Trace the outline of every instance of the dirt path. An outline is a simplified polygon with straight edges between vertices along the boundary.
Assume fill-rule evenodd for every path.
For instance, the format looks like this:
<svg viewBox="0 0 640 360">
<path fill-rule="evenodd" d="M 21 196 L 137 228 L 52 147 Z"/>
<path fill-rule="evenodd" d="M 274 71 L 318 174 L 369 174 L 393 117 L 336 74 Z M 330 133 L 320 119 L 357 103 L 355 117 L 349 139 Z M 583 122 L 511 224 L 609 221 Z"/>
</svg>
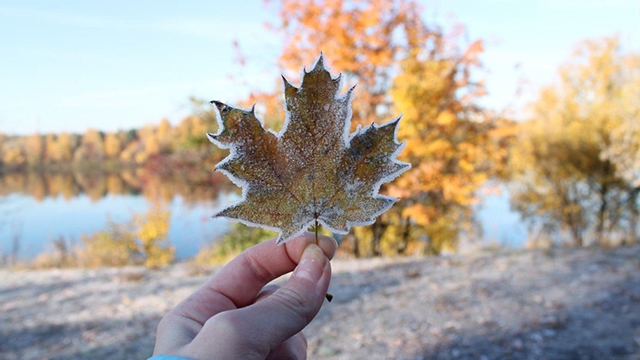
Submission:
<svg viewBox="0 0 640 360">
<path fill-rule="evenodd" d="M 607 251 L 592 249 L 561 249 L 550 251 L 510 251 L 484 252 L 474 255 L 422 259 L 335 261 L 331 290 L 336 300 L 326 305 L 307 330 L 310 359 L 640 359 L 640 246 Z M 18 272 L 0 270 L 0 360 L 58 359 L 146 359 L 153 347 L 155 328 L 161 316 L 202 283 L 207 276 L 182 263 L 157 271 L 135 268 L 88 270 L 61 270 Z"/>
</svg>

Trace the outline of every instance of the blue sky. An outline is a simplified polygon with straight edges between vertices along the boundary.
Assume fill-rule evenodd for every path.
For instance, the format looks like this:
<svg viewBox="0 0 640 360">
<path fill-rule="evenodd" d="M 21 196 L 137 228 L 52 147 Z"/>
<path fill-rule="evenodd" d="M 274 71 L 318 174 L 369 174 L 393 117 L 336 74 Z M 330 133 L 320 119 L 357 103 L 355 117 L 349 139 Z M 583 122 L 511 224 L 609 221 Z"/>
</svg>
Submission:
<svg viewBox="0 0 640 360">
<path fill-rule="evenodd" d="M 282 43 L 278 35 L 265 29 L 264 22 L 276 20 L 275 10 L 264 6 L 262 0 L 225 2 L 219 1 L 186 1 L 178 2 L 144 1 L 75 2 L 71 1 L 0 1 L 0 132 L 24 134 L 36 132 L 84 131 L 88 128 L 107 130 L 126 129 L 157 122 L 165 116 L 174 124 L 189 111 L 187 98 L 191 96 L 233 102 L 246 96 L 251 89 L 272 89 L 280 72 L 275 64 Z M 482 38 L 486 40 L 485 64 L 489 93 L 482 103 L 497 112 L 507 110 L 517 114 L 539 86 L 553 81 L 556 69 L 570 54 L 575 44 L 586 38 L 620 35 L 626 51 L 640 51 L 640 0 L 424 0 L 424 18 L 447 26 L 459 22 L 466 25 L 469 39 Z M 246 66 L 239 66 L 232 43 L 238 41 L 248 61 Z M 520 78 L 530 80 L 519 98 L 515 93 Z"/>
</svg>

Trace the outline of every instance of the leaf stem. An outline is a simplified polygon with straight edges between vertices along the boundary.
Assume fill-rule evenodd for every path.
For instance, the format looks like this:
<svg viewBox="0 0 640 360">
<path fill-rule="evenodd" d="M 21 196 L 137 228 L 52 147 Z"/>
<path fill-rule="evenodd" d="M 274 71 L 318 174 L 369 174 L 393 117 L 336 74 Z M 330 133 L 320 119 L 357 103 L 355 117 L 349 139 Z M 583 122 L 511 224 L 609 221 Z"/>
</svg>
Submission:
<svg viewBox="0 0 640 360">
<path fill-rule="evenodd" d="M 315 222 L 315 243 L 318 247 L 319 244 L 318 237 L 318 221 L 316 217 Z"/>
<path fill-rule="evenodd" d="M 318 236 L 319 226 L 317 218 L 315 218 L 315 243 L 318 247 L 319 245 Z M 326 293 L 325 296 L 325 297 L 330 303 L 333 299 L 333 295 L 330 293 Z"/>
</svg>

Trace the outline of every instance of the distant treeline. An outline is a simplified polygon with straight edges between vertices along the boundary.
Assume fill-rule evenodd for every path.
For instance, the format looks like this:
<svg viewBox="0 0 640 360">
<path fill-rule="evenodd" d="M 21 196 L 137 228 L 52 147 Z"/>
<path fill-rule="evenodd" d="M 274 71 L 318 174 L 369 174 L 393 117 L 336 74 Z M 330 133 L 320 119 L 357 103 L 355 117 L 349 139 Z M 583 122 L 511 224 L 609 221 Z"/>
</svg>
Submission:
<svg viewBox="0 0 640 360">
<path fill-rule="evenodd" d="M 205 157 L 215 160 L 223 157 L 224 153 L 207 142 L 205 132 L 215 130 L 216 123 L 212 112 L 204 110 L 200 107 L 193 115 L 185 117 L 177 126 L 172 126 L 167 119 L 162 119 L 158 125 L 148 125 L 138 129 L 113 132 L 105 132 L 89 129 L 82 134 L 65 133 L 55 134 L 34 134 L 26 136 L 13 136 L 0 134 L 0 173 L 27 170 L 64 170 L 73 169 L 138 167 L 159 156 L 167 158 L 171 155 L 176 163 L 189 161 L 195 154 L 197 158 Z M 198 106 L 202 103 L 192 99 Z M 189 155 L 181 158 L 177 154 Z"/>
<path fill-rule="evenodd" d="M 39 201 L 43 200 L 49 197 L 61 197 L 68 200 L 85 193 L 92 201 L 96 201 L 108 195 L 139 194 L 151 201 L 171 201 L 175 196 L 179 196 L 187 203 L 216 199 L 221 191 L 226 192 L 234 191 L 238 188 L 231 185 L 227 178 L 216 172 L 198 170 L 194 167 L 186 171 L 158 172 L 145 166 L 132 169 L 124 169 L 116 172 L 102 171 L 39 172 L 35 171 L 15 172 L 0 175 L 0 197 L 14 193 L 28 195 Z"/>
</svg>

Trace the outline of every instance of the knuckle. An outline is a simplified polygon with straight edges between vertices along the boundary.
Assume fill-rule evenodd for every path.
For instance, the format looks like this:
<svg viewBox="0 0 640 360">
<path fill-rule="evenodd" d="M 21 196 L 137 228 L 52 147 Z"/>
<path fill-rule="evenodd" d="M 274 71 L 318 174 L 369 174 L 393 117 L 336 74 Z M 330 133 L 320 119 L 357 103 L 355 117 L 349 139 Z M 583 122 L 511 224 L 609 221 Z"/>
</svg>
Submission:
<svg viewBox="0 0 640 360">
<path fill-rule="evenodd" d="M 255 341 L 258 339 L 250 337 L 238 338 L 238 334 L 247 334 L 246 323 L 246 318 L 237 311 L 225 311 L 215 315 L 206 322 L 205 326 L 209 328 L 209 333 L 212 338 L 219 339 L 228 346 L 235 347 L 240 359 L 246 359 L 263 358 L 269 354 L 269 346 L 262 341 Z"/>
<path fill-rule="evenodd" d="M 257 300 L 262 300 L 270 296 L 274 293 L 281 288 L 279 285 L 274 284 L 270 284 L 262 288 L 262 289 L 257 296 Z"/>
<path fill-rule="evenodd" d="M 253 255 L 249 252 L 244 252 L 243 255 L 244 260 L 247 264 L 258 281 L 264 283 L 268 283 L 273 277 L 271 271 L 266 267 L 264 265 L 260 260 L 260 259 Z"/>
<path fill-rule="evenodd" d="M 276 284 L 270 284 L 266 286 L 261 290 L 261 293 L 264 293 L 271 294 L 275 292 L 281 288 L 281 286 Z"/>
<path fill-rule="evenodd" d="M 271 295 L 272 298 L 290 312 L 294 316 L 306 322 L 310 321 L 312 304 L 309 298 L 294 289 L 287 287 L 281 287 L 278 291 Z"/>
<path fill-rule="evenodd" d="M 297 337 L 299 342 L 301 343 L 301 347 L 306 350 L 308 346 L 308 342 L 306 337 L 302 332 L 295 336 Z"/>
<path fill-rule="evenodd" d="M 222 333 L 235 333 L 234 329 L 238 326 L 240 320 L 233 311 L 224 311 L 213 316 L 206 321 L 205 326 L 208 327 L 217 332 L 218 331 Z"/>
<path fill-rule="evenodd" d="M 249 358 L 264 358 L 269 352 L 269 347 L 262 342 L 258 341 L 250 337 L 239 337 L 238 334 L 247 334 L 246 323 L 246 319 L 237 311 L 225 311 L 215 315 L 206 321 L 205 325 L 207 336 L 213 339 L 216 339 L 230 349 L 235 349 L 236 354 L 242 359 Z"/>
<path fill-rule="evenodd" d="M 157 328 L 157 332 L 158 334 L 162 333 L 165 328 L 171 327 L 173 322 L 175 322 L 174 319 L 175 315 L 174 315 L 173 311 L 171 311 L 163 316 L 159 322 Z"/>
</svg>

